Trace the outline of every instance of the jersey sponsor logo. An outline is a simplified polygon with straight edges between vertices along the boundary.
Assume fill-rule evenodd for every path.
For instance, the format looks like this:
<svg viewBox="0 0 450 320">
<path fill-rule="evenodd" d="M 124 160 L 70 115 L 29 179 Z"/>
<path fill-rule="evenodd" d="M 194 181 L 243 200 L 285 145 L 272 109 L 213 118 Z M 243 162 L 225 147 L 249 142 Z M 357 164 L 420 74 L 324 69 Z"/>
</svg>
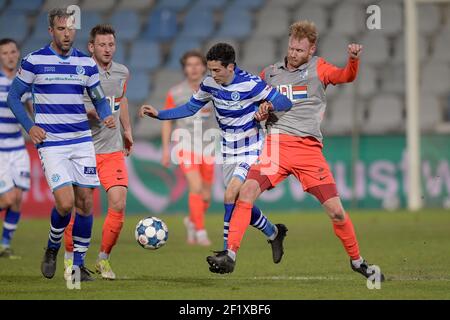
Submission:
<svg viewBox="0 0 450 320">
<path fill-rule="evenodd" d="M 55 72 L 56 70 L 57 69 L 53 66 L 47 66 L 45 67 L 44 68 L 44 72 Z"/>
<path fill-rule="evenodd" d="M 89 175 L 95 175 L 96 173 L 96 167 L 84 167 L 84 174 Z"/>
<path fill-rule="evenodd" d="M 290 100 L 295 101 L 308 98 L 307 97 L 307 86 L 303 86 L 283 85 L 277 85 L 277 90 L 282 94 L 289 98 Z"/>
</svg>

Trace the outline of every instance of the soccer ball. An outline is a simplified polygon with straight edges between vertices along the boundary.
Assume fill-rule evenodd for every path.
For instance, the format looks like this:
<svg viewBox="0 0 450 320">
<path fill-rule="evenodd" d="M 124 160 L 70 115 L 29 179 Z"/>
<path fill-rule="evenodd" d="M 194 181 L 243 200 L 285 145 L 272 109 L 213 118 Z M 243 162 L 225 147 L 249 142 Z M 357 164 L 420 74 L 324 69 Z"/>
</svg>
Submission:
<svg viewBox="0 0 450 320">
<path fill-rule="evenodd" d="M 139 245 L 146 249 L 155 250 L 163 246 L 166 242 L 168 238 L 168 230 L 167 226 L 161 219 L 154 217 L 147 217 L 147 218 L 140 220 L 136 226 L 135 233 L 135 238 Z"/>
</svg>

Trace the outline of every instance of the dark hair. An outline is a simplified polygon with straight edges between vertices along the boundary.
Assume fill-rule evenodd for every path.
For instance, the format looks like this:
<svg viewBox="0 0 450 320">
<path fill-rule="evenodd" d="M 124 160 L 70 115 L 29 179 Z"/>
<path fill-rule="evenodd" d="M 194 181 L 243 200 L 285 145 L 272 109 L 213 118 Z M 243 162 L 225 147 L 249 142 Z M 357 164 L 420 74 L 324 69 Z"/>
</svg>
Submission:
<svg viewBox="0 0 450 320">
<path fill-rule="evenodd" d="M 69 13 L 66 9 L 62 8 L 55 8 L 51 10 L 50 10 L 48 14 L 48 20 L 49 26 L 53 28 L 54 26 L 54 21 L 55 17 L 60 18 L 68 18 L 72 16 L 75 12 L 76 11 L 73 11 Z"/>
<path fill-rule="evenodd" d="M 99 24 L 97 25 L 91 29 L 90 34 L 90 38 L 89 42 L 93 43 L 95 41 L 95 37 L 98 35 L 107 35 L 112 34 L 114 37 L 115 39 L 115 31 L 111 24 Z"/>
<path fill-rule="evenodd" d="M 183 69 L 185 68 L 187 60 L 192 57 L 196 57 L 200 59 L 203 65 L 206 66 L 206 59 L 202 53 L 197 50 L 190 50 L 186 52 L 185 52 L 181 58 L 180 59 L 180 64 L 181 64 Z"/>
<path fill-rule="evenodd" d="M 14 43 L 18 49 L 18 45 L 17 43 L 14 39 L 8 38 L 3 38 L 1 39 L 0 40 L 0 46 L 2 46 L 10 43 Z"/>
<path fill-rule="evenodd" d="M 226 43 L 218 43 L 216 44 L 210 48 L 206 56 L 207 61 L 220 61 L 223 66 L 225 67 L 229 65 L 230 64 L 235 64 L 235 52 L 234 48 L 230 45 Z"/>
</svg>

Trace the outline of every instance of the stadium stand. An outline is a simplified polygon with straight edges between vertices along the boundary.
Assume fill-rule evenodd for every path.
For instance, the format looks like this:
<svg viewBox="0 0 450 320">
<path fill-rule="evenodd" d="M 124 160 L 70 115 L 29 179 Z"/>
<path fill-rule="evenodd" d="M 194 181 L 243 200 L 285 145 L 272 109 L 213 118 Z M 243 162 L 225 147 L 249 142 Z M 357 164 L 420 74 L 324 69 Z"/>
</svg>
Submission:
<svg viewBox="0 0 450 320">
<path fill-rule="evenodd" d="M 257 74 L 262 68 L 284 57 L 287 47 L 287 29 L 292 22 L 302 19 L 308 19 L 315 22 L 319 30 L 318 54 L 338 65 L 344 65 L 347 58 L 346 45 L 352 41 L 364 44 L 360 73 L 353 89 L 343 86 L 337 89 L 331 86 L 327 89 L 329 107 L 324 121 L 330 134 L 345 134 L 351 130 L 353 105 L 357 99 L 361 128 L 367 133 L 400 132 L 404 130 L 405 69 L 404 65 L 405 57 L 403 27 L 403 1 L 381 0 L 374 2 L 382 8 L 382 28 L 378 30 L 364 29 L 365 7 L 373 3 L 369 0 L 214 0 L 106 0 L 98 1 L 76 0 L 44 0 L 24 1 L 0 0 L 0 37 L 13 37 L 21 44 L 23 56 L 49 43 L 46 12 L 52 7 L 73 4 L 79 5 L 82 12 L 81 22 L 82 28 L 78 31 L 76 46 L 85 52 L 90 28 L 99 23 L 108 22 L 115 26 L 118 39 L 116 61 L 125 63 L 131 70 L 131 77 L 128 89 L 131 106 L 137 108 L 143 101 L 162 107 L 167 90 L 183 77 L 180 73 L 179 58 L 188 49 L 197 48 L 205 52 L 215 43 L 222 41 L 231 43 L 236 49 L 239 66 Z M 445 121 L 450 121 L 450 5 L 421 4 L 418 13 L 421 101 L 421 126 L 424 131 L 432 131 Z M 143 129 L 137 124 L 138 135 L 148 134 L 148 128 Z M 387 119 L 387 111 L 392 115 Z"/>
</svg>

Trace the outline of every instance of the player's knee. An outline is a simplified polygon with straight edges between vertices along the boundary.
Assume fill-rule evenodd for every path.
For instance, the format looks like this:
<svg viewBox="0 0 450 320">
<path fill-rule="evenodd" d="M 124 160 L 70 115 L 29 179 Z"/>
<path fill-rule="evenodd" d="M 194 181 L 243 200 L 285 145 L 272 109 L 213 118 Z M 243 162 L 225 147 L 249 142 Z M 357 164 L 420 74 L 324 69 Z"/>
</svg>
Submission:
<svg viewBox="0 0 450 320">
<path fill-rule="evenodd" d="M 56 208 L 59 213 L 64 216 L 71 214 L 72 210 L 73 210 L 74 204 L 70 199 L 60 200 L 56 205 Z"/>
<path fill-rule="evenodd" d="M 227 188 L 224 195 L 224 202 L 227 203 L 234 203 L 236 200 L 236 196 L 237 198 L 238 191 L 233 189 L 234 188 Z"/>
<path fill-rule="evenodd" d="M 92 210 L 93 205 L 93 201 L 91 197 L 85 197 L 87 198 L 77 199 L 76 203 L 76 207 L 81 211 L 83 211 L 80 213 L 90 213 Z"/>
<path fill-rule="evenodd" d="M 204 202 L 210 202 L 211 200 L 211 193 L 209 192 L 207 193 L 203 193 L 202 196 Z"/>
<path fill-rule="evenodd" d="M 254 183 L 252 183 L 253 181 L 251 180 L 247 180 L 241 188 L 240 192 L 239 193 L 239 200 L 251 203 L 253 203 L 257 196 L 257 191 L 258 185 Z"/>
<path fill-rule="evenodd" d="M 10 194 L 12 193 L 6 193 L 1 196 L 0 201 L 1 208 L 8 208 L 12 206 L 14 204 L 12 195 Z"/>
<path fill-rule="evenodd" d="M 330 201 L 330 203 L 325 203 L 324 205 L 327 212 L 331 220 L 335 222 L 341 222 L 345 220 L 345 212 L 340 202 L 341 201 Z"/>
<path fill-rule="evenodd" d="M 20 211 L 20 208 L 22 200 L 22 193 L 20 192 L 15 192 L 12 198 L 12 202 L 11 206 L 13 210 L 18 211 Z"/>
<path fill-rule="evenodd" d="M 126 200 L 124 199 L 114 199 L 114 200 L 110 202 L 110 207 L 113 211 L 118 212 L 124 212 L 126 207 Z"/>
</svg>

